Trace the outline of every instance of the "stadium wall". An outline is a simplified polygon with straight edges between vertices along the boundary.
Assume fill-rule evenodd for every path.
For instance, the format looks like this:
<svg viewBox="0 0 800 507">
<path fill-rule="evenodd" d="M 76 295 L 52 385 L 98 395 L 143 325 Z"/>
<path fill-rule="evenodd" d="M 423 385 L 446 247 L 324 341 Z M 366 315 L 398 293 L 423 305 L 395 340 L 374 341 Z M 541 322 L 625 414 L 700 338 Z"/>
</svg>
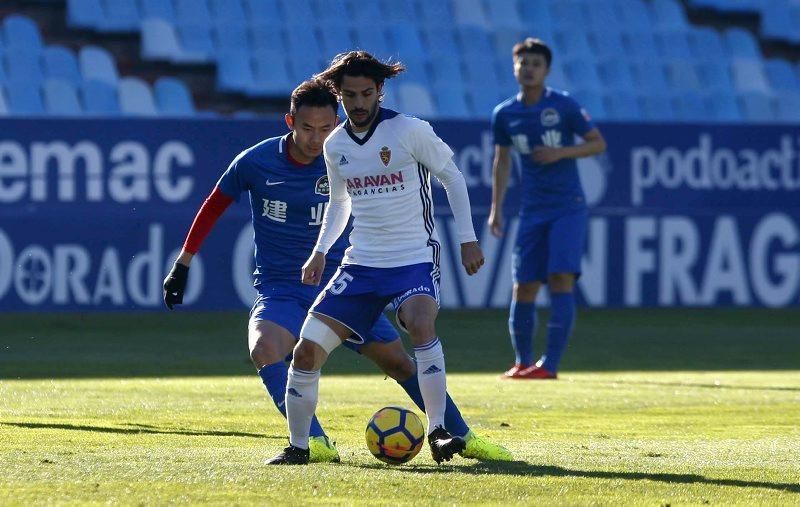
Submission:
<svg viewBox="0 0 800 507">
<path fill-rule="evenodd" d="M 0 121 L 0 311 L 120 311 L 161 309 L 161 281 L 176 255 L 196 211 L 232 158 L 240 151 L 262 139 L 284 133 L 283 122 L 258 120 L 87 120 L 23 119 Z M 600 125 L 610 145 L 606 155 L 581 161 L 580 169 L 592 213 L 578 297 L 589 306 L 797 306 L 800 293 L 800 128 L 774 125 L 658 125 L 612 123 Z M 507 208 L 509 232 L 503 239 L 493 238 L 485 224 L 491 193 L 492 138 L 486 121 L 437 121 L 433 127 L 451 145 L 469 186 L 476 226 L 488 264 L 476 277 L 467 277 L 461 270 L 444 190 L 436 186 L 437 222 L 443 246 L 443 307 L 504 307 L 510 299 L 510 256 L 516 222 L 512 217 L 518 198 L 513 174 Z M 192 265 L 185 307 L 198 310 L 244 309 L 252 303 L 252 247 L 249 208 L 244 199 L 224 215 Z"/>
</svg>

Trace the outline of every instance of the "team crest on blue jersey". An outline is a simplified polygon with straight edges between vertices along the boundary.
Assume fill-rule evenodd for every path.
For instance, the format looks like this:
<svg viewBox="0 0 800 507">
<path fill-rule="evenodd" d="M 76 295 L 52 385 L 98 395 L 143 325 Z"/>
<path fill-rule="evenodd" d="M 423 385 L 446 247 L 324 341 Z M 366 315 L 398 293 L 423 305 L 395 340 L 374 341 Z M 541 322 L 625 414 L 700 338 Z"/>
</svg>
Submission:
<svg viewBox="0 0 800 507">
<path fill-rule="evenodd" d="M 391 151 L 387 146 L 383 146 L 379 152 L 380 158 L 383 164 L 388 167 L 391 157 Z"/>
<path fill-rule="evenodd" d="M 547 108 L 542 111 L 540 118 L 542 125 L 546 127 L 551 127 L 557 125 L 560 121 L 560 116 L 558 112 L 553 108 Z"/>
<path fill-rule="evenodd" d="M 315 194 L 327 196 L 330 194 L 329 180 L 327 175 L 323 175 L 316 181 L 315 188 Z"/>
</svg>

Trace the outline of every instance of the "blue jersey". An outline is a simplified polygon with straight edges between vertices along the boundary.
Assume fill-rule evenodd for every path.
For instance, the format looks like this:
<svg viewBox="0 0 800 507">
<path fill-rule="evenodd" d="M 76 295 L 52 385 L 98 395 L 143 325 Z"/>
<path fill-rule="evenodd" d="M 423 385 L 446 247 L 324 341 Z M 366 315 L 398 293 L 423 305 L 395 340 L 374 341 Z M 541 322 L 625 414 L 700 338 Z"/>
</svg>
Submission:
<svg viewBox="0 0 800 507">
<path fill-rule="evenodd" d="M 329 187 L 324 159 L 321 155 L 310 164 L 301 166 L 289 160 L 288 155 L 287 135 L 268 139 L 244 151 L 236 157 L 216 184 L 223 193 L 238 201 L 240 194 L 244 191 L 249 191 L 255 244 L 255 285 L 289 282 L 299 285 L 301 276 L 300 270 L 312 251 L 315 245 L 329 197 Z M 343 234 L 329 251 L 323 283 L 335 272 L 348 244 L 347 234 Z"/>
<path fill-rule="evenodd" d="M 514 146 L 521 156 L 521 192 L 520 215 L 544 214 L 586 208 L 585 198 L 578 174 L 576 160 L 571 158 L 545 165 L 537 164 L 531 157 L 532 150 L 537 146 L 563 147 L 575 144 L 575 135 L 583 136 L 594 128 L 588 114 L 566 93 L 546 88 L 540 100 L 533 105 L 525 105 L 520 93 L 499 104 L 493 112 L 492 123 L 495 144 L 502 146 Z"/>
</svg>

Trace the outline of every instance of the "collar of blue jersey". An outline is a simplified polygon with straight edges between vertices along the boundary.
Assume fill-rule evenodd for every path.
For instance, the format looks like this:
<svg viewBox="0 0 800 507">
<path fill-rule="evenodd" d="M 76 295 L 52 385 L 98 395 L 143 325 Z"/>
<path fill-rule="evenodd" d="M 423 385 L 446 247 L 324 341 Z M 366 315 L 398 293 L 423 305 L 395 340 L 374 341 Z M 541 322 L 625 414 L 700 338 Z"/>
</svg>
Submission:
<svg viewBox="0 0 800 507">
<path fill-rule="evenodd" d="M 551 95 L 552 89 L 546 86 L 542 95 L 538 102 L 530 105 L 529 107 L 532 107 L 538 105 L 542 99 L 547 98 Z M 516 94 L 516 100 L 524 105 L 525 105 L 522 90 Z"/>
<path fill-rule="evenodd" d="M 354 133 L 349 117 L 345 122 L 343 127 L 353 141 L 360 145 L 364 145 L 370 139 L 380 122 L 384 119 L 389 118 L 397 114 L 392 111 L 387 110 L 381 107 L 376 116 L 375 120 L 366 134 L 362 139 Z M 394 113 L 393 115 L 386 113 Z"/>
</svg>

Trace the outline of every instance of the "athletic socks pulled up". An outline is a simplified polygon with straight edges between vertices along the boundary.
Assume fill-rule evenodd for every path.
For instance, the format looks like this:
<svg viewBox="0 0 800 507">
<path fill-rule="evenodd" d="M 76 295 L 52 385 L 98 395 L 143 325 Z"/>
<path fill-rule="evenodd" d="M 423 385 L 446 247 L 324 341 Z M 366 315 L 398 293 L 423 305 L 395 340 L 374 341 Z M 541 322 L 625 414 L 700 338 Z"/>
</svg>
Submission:
<svg viewBox="0 0 800 507">
<path fill-rule="evenodd" d="M 280 361 L 263 367 L 258 372 L 267 391 L 281 414 L 286 418 L 285 399 L 287 381 L 289 366 L 285 361 Z M 310 429 L 310 436 L 314 437 L 326 435 L 315 415 L 312 419 Z"/>
</svg>

